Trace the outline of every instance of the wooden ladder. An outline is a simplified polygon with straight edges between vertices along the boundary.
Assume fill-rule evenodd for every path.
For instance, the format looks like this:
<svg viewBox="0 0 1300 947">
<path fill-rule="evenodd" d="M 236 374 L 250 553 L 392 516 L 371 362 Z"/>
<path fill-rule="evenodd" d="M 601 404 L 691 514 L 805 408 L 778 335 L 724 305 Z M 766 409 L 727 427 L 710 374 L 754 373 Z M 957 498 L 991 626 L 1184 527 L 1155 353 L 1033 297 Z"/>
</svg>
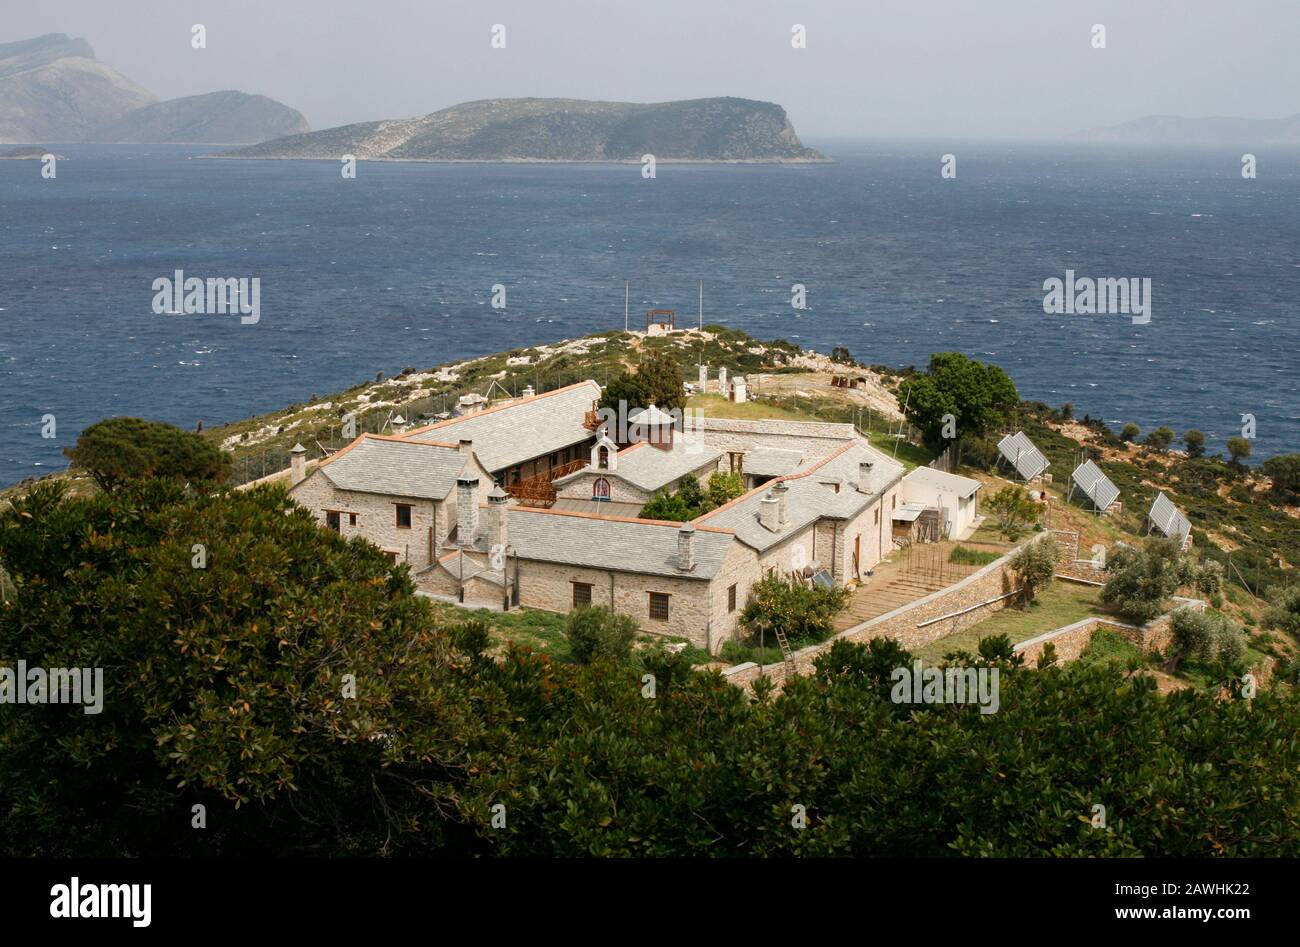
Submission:
<svg viewBox="0 0 1300 947">
<path fill-rule="evenodd" d="M 795 670 L 795 666 L 794 655 L 787 636 L 782 628 L 777 626 L 774 630 L 786 667 L 787 677 L 794 674 Z"/>
</svg>

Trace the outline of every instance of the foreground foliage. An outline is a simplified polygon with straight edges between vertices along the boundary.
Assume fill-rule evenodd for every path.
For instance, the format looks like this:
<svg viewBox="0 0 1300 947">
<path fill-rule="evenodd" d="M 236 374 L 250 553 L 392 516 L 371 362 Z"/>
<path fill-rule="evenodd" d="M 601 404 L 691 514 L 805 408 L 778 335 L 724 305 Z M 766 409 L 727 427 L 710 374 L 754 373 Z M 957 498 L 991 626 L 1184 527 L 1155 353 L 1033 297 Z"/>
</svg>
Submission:
<svg viewBox="0 0 1300 947">
<path fill-rule="evenodd" d="M 596 657 L 584 667 L 511 646 L 499 661 L 484 655 L 489 636 L 473 622 L 442 629 L 405 574 L 371 546 L 320 529 L 276 489 L 196 498 L 166 483 L 73 502 L 41 489 L 0 515 L 0 551 L 17 593 L 0 611 L 0 662 L 106 668 L 105 712 L 93 717 L 72 706 L 0 705 L 0 850 L 8 854 L 347 854 L 775 856 L 798 855 L 1300 855 L 1300 703 L 1289 688 L 1221 700 L 1195 690 L 1160 696 L 1152 681 L 1106 664 L 1016 668 L 1007 641 L 988 640 L 961 661 L 999 668 L 1000 710 L 984 716 L 973 706 L 896 704 L 889 700 L 891 671 L 912 659 L 896 642 L 838 643 L 778 697 L 760 680 L 753 697 L 713 673 L 695 672 L 678 656 L 651 652 L 638 665 Z M 192 829 L 192 805 L 207 805 L 207 829 Z M 194 542 L 207 544 L 207 568 L 191 565 Z M 1107 828 L 1090 825 L 1094 804 L 1107 807 Z M 356 675 L 356 697 L 342 696 L 345 674 Z M 794 828 L 795 806 L 805 807 L 807 827 Z"/>
</svg>

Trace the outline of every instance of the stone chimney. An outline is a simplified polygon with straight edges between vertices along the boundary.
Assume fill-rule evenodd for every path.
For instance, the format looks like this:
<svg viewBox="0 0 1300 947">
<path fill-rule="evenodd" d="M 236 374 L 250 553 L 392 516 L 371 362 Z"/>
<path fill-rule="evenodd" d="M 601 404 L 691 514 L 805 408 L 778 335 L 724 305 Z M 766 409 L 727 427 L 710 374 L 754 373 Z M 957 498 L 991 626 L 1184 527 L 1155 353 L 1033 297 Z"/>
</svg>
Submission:
<svg viewBox="0 0 1300 947">
<path fill-rule="evenodd" d="M 680 528 L 678 532 L 678 569 L 682 571 L 693 571 L 696 565 L 695 546 L 695 539 L 696 529 L 692 523 L 686 522 Z"/>
<path fill-rule="evenodd" d="M 773 532 L 780 532 L 780 501 L 770 490 L 760 501 L 759 523 L 764 527 Z"/>
<path fill-rule="evenodd" d="M 701 392 L 707 392 L 708 376 L 708 365 L 700 364 L 698 368 L 698 384 Z"/>
<path fill-rule="evenodd" d="M 468 462 L 473 452 L 473 441 L 470 439 L 459 439 L 458 447 L 460 455 Z"/>
<path fill-rule="evenodd" d="M 488 495 L 488 541 L 490 558 L 494 561 L 504 561 L 504 550 L 508 542 L 508 504 L 509 496 L 500 485 L 495 485 Z"/>
<path fill-rule="evenodd" d="M 778 520 L 781 527 L 783 528 L 789 524 L 787 501 L 787 497 L 789 490 L 788 484 L 784 481 L 780 481 L 772 488 L 772 492 L 776 497 L 778 501 Z"/>
<path fill-rule="evenodd" d="M 399 436 L 404 435 L 408 428 L 408 422 L 400 413 L 393 418 L 391 424 L 394 435 Z"/>
<path fill-rule="evenodd" d="M 457 480 L 457 520 L 458 544 L 462 546 L 472 545 L 478 529 L 478 489 L 479 483 L 477 477 L 470 475 L 461 475 Z"/>
<path fill-rule="evenodd" d="M 874 462 L 870 460 L 862 460 L 859 465 L 858 490 L 863 493 L 871 493 L 872 489 L 872 474 L 874 466 Z"/>
<path fill-rule="evenodd" d="M 306 450 L 300 443 L 296 443 L 290 451 L 291 457 L 291 487 L 300 483 L 306 478 Z"/>
</svg>

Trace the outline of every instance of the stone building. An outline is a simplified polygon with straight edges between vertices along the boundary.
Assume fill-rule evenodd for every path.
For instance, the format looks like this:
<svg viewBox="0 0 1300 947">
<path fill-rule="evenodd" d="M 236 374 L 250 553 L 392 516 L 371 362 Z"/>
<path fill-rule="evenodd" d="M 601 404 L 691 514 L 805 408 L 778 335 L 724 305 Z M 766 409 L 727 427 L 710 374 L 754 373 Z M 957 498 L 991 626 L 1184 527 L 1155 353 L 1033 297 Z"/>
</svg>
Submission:
<svg viewBox="0 0 1300 947">
<path fill-rule="evenodd" d="M 409 569 L 423 593 L 472 607 L 509 608 L 523 606 L 562 612 L 581 605 L 604 605 L 631 616 L 648 632 L 683 638 L 714 653 L 739 633 L 737 622 L 753 583 L 772 570 L 848 585 L 857 582 L 891 547 L 891 513 L 899 504 L 903 467 L 870 445 L 850 424 L 704 419 L 696 431 L 649 438 L 619 450 L 609 438 L 587 426 L 600 388 L 592 381 L 517 400 L 394 437 L 364 436 L 305 476 L 302 464 L 295 464 L 291 495 L 342 535 L 365 537 Z M 717 470 L 743 473 L 748 490 L 741 497 L 688 523 L 653 521 L 635 515 L 657 491 L 677 489 L 688 476 L 704 483 Z M 554 471 L 555 505 L 545 509 L 518 505 L 502 486 Z"/>
</svg>

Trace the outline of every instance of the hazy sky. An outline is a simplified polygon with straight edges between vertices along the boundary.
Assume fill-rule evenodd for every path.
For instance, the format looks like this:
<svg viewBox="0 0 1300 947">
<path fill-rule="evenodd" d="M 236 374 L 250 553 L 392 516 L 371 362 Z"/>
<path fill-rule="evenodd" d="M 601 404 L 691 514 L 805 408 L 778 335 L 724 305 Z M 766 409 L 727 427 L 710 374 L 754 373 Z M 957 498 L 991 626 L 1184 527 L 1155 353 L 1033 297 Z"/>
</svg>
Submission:
<svg viewBox="0 0 1300 947">
<path fill-rule="evenodd" d="M 354 0 L 56 0 L 32 5 L 6 0 L 0 42 L 60 31 L 88 39 L 100 58 L 163 98 L 232 88 L 269 95 L 301 110 L 315 129 L 371 119 L 415 116 L 466 100 L 527 95 L 646 101 L 730 95 L 775 101 L 785 106 L 800 136 L 937 137 L 1050 137 L 1153 113 L 1268 118 L 1300 113 L 1300 2 L 1296 0 L 804 0 Z M 206 25 L 208 49 L 191 49 L 190 26 Z M 791 48 L 791 27 L 798 22 L 807 28 L 807 49 Z M 1107 28 L 1107 49 L 1091 48 L 1091 28 L 1098 22 Z M 498 22 L 506 27 L 506 49 L 491 49 L 490 30 Z"/>
</svg>

